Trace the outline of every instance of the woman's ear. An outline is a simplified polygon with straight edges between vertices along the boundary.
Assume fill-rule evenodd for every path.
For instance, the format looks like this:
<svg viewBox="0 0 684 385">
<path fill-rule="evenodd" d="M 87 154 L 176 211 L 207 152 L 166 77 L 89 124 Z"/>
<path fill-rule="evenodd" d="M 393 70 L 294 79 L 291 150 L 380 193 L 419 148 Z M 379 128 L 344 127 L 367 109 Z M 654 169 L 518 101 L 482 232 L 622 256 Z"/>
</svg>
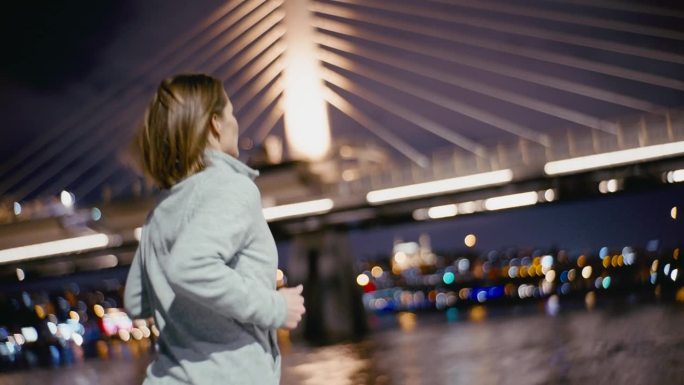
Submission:
<svg viewBox="0 0 684 385">
<path fill-rule="evenodd" d="M 220 149 L 220 123 L 215 114 L 213 114 L 209 122 L 209 129 L 207 141 L 207 145 L 209 148 Z"/>
<path fill-rule="evenodd" d="M 221 131 L 221 123 L 219 118 L 216 114 L 212 114 L 210 121 L 210 129 L 213 136 L 220 137 Z"/>
</svg>

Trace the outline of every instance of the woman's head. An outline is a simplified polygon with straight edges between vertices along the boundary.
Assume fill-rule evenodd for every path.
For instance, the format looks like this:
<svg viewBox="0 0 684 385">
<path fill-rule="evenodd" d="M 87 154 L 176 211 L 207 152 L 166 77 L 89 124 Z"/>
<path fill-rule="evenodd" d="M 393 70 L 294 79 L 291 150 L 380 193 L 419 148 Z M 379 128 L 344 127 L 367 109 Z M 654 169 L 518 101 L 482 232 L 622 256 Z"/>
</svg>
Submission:
<svg viewBox="0 0 684 385">
<path fill-rule="evenodd" d="M 148 107 L 138 139 L 138 148 L 145 171 L 151 176 L 159 187 L 164 189 L 169 188 L 184 178 L 205 168 L 203 153 L 206 148 L 212 148 L 238 157 L 237 140 L 238 133 L 237 124 L 232 112 L 232 106 L 220 81 L 212 77 L 201 74 L 189 74 L 176 76 L 162 81 Z"/>
</svg>

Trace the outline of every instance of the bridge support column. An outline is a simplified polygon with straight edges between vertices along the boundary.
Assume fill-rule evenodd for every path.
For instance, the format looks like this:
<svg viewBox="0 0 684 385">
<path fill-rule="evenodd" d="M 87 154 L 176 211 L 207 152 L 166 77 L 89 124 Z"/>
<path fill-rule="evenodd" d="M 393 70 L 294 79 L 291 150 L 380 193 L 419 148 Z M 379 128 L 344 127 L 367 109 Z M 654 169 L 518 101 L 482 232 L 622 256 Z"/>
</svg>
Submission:
<svg viewBox="0 0 684 385">
<path fill-rule="evenodd" d="M 303 319 L 302 336 L 307 342 L 318 345 L 362 338 L 367 328 L 365 314 L 361 298 L 362 292 L 355 282 L 354 265 L 354 257 L 346 231 L 322 230 L 316 232 L 297 235 L 291 245 L 288 266 L 289 286 L 304 284 L 304 294 L 307 311 Z"/>
</svg>

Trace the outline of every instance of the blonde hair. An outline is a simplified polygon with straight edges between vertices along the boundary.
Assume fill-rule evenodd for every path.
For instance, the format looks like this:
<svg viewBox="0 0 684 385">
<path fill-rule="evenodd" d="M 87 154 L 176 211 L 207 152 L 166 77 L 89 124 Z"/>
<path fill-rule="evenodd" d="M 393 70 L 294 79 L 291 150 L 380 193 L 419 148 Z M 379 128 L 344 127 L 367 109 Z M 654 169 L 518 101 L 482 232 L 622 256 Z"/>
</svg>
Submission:
<svg viewBox="0 0 684 385">
<path fill-rule="evenodd" d="M 211 119 L 214 114 L 220 116 L 228 101 L 221 81 L 210 76 L 201 74 L 182 74 L 163 80 L 157 90 L 145 113 L 144 120 L 136 141 L 136 145 L 144 171 L 148 174 L 161 189 L 168 189 L 183 179 L 206 168 L 203 153 L 207 145 Z"/>
</svg>

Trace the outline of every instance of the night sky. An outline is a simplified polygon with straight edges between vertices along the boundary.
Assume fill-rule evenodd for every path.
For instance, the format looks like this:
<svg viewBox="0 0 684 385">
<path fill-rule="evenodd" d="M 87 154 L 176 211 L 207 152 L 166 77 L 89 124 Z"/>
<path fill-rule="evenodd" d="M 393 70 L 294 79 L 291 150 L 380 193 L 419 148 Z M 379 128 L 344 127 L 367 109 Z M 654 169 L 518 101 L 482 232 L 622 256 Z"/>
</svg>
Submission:
<svg viewBox="0 0 684 385">
<path fill-rule="evenodd" d="M 38 1 L 18 2 L 10 2 L 3 5 L 0 30 L 3 37 L 3 46 L 6 50 L 0 66 L 3 82 L 41 92 L 57 92 L 71 82 L 78 81 L 100 64 L 102 49 L 111 43 L 112 39 L 125 27 L 127 6 L 126 2 L 112 1 L 93 2 L 77 0 L 66 2 Z"/>
<path fill-rule="evenodd" d="M 141 2 L 130 0 L 115 1 L 109 0 L 94 2 L 79 0 L 65 2 L 35 1 L 4 3 L 0 12 L 0 34 L 4 53 L 0 65 L 0 101 L 1 129 L 0 153 L 7 158 L 43 133 L 57 125 L 90 99 L 127 79 L 136 66 L 178 34 L 187 22 L 189 27 L 223 2 L 219 1 L 189 2 L 180 0 L 171 2 L 156 0 Z"/>
</svg>

